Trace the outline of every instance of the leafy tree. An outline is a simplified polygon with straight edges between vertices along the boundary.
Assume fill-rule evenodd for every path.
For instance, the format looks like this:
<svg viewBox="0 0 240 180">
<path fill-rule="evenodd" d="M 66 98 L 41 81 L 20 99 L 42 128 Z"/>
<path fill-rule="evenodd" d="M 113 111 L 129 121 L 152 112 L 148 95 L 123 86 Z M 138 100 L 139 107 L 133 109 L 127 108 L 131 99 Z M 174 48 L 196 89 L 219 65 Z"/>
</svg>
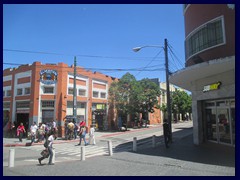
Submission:
<svg viewBox="0 0 240 180">
<path fill-rule="evenodd" d="M 192 104 L 191 100 L 191 96 L 186 93 L 185 91 L 181 91 L 177 89 L 174 93 L 173 91 L 171 96 L 172 108 L 172 113 L 177 114 L 181 113 L 179 114 L 185 115 L 187 113 L 191 113 L 192 110 L 190 109 L 192 108 L 191 104 Z"/>
<path fill-rule="evenodd" d="M 140 81 L 137 81 L 134 76 L 129 73 L 127 73 L 117 82 L 112 83 L 109 89 L 109 93 L 111 101 L 115 103 L 115 109 L 116 107 L 120 115 L 121 114 L 126 114 L 124 115 L 133 114 L 137 114 L 141 113 L 154 112 L 154 107 L 156 107 L 158 103 L 158 99 L 157 98 L 160 94 L 160 88 L 154 83 L 148 79 L 144 79 Z"/>
</svg>

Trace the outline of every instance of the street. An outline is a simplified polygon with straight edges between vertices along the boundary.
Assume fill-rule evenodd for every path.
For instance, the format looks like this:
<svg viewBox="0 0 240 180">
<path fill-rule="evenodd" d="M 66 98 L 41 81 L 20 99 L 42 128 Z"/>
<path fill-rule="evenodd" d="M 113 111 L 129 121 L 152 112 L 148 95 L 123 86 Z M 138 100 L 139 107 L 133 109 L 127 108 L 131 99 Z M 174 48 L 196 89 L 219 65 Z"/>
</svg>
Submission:
<svg viewBox="0 0 240 180">
<path fill-rule="evenodd" d="M 43 149 L 43 145 L 27 146 L 3 147 L 3 176 L 10 176 L 14 175 L 39 176 L 39 170 L 41 170 L 41 175 L 52 176 L 50 175 L 73 176 L 77 175 L 96 176 L 102 175 L 109 176 L 130 176 L 155 175 L 159 176 L 206 175 L 235 176 L 235 150 L 233 148 L 211 143 L 207 143 L 201 146 L 194 146 L 192 142 L 192 121 L 173 124 L 173 142 L 167 150 L 164 143 L 162 135 L 162 127 L 159 126 L 134 130 L 126 132 L 104 133 L 98 133 L 97 144 L 85 146 L 86 156 L 86 160 L 81 162 L 81 146 L 75 146 L 79 141 L 74 141 L 54 144 L 55 152 L 55 165 L 50 167 L 47 165 L 40 166 L 37 159 Z M 8 167 L 8 155 L 10 147 L 15 149 L 15 167 Z M 108 140 L 112 140 L 113 150 L 113 156 L 108 156 Z M 137 137 L 137 152 L 132 151 L 133 137 Z M 152 136 L 156 134 L 156 148 L 152 147 Z M 222 152 L 226 157 L 219 158 Z M 47 159 L 42 162 L 47 164 Z"/>
</svg>

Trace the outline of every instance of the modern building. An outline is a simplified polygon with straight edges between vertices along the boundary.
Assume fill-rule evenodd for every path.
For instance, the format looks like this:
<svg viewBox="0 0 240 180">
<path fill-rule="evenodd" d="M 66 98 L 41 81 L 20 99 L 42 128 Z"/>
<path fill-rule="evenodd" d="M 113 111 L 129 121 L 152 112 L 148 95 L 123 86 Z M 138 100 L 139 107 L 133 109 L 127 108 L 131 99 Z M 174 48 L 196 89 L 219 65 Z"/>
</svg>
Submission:
<svg viewBox="0 0 240 180">
<path fill-rule="evenodd" d="M 192 92 L 193 130 L 194 140 L 194 144 L 200 144 L 204 142 L 209 141 L 232 146 L 235 146 L 235 6 L 231 4 L 185 4 L 183 10 L 185 21 L 185 68 L 175 73 L 170 76 L 170 83 L 176 85 Z"/>
<path fill-rule="evenodd" d="M 22 121 L 27 129 L 28 129 L 32 122 L 41 123 L 47 123 L 55 119 L 60 131 L 59 136 L 64 135 L 64 122 L 68 116 L 73 115 L 73 98 L 74 76 L 74 66 L 69 66 L 63 63 L 53 64 L 42 64 L 39 62 L 34 62 L 33 64 L 20 66 L 12 69 L 5 69 L 3 72 L 3 125 L 7 124 L 8 121 L 12 122 L 16 121 L 18 125 Z M 77 67 L 76 74 L 77 106 L 77 113 L 78 121 L 85 121 L 87 126 L 95 123 L 99 129 L 111 129 L 113 117 L 112 109 L 108 103 L 108 89 L 111 83 L 117 79 L 97 72 L 88 71 L 80 67 Z"/>
</svg>

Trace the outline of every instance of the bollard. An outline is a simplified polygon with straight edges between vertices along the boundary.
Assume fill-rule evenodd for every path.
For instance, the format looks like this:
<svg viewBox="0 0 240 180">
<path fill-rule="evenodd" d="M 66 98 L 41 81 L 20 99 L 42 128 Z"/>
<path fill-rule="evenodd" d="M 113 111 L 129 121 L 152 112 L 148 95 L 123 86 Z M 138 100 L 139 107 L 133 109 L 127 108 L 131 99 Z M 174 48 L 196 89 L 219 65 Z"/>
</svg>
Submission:
<svg viewBox="0 0 240 180">
<path fill-rule="evenodd" d="M 112 141 L 110 140 L 109 139 L 108 144 L 109 156 L 112 156 L 113 155 L 112 148 Z"/>
<path fill-rule="evenodd" d="M 81 161 L 85 161 L 85 146 L 82 146 L 81 149 Z"/>
<path fill-rule="evenodd" d="M 137 138 L 135 136 L 133 139 L 133 151 L 136 152 L 137 152 Z"/>
<path fill-rule="evenodd" d="M 14 159 L 15 153 L 15 149 L 10 149 L 9 152 L 9 161 L 8 166 L 10 167 L 14 167 Z"/>
<path fill-rule="evenodd" d="M 155 148 L 156 146 L 156 136 L 154 134 L 152 137 L 152 147 Z"/>
<path fill-rule="evenodd" d="M 54 165 L 55 161 L 55 149 L 52 148 L 53 155 L 52 162 Z"/>
</svg>

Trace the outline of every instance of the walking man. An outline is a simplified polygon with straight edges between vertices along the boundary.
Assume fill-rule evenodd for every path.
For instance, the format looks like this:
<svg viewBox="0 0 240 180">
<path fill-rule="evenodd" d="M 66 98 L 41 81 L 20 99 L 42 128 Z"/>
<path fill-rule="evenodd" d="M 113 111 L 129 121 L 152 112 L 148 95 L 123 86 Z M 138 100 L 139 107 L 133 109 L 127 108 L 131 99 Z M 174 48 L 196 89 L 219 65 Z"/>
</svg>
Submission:
<svg viewBox="0 0 240 180">
<path fill-rule="evenodd" d="M 31 146 L 34 141 L 35 143 L 35 140 L 38 128 L 35 121 L 34 123 L 33 121 L 33 123 L 30 128 L 31 138 Z"/>
<path fill-rule="evenodd" d="M 93 145 L 96 145 L 95 138 L 95 133 L 94 135 L 95 130 L 94 125 L 89 126 L 91 127 L 89 133 L 89 143 L 87 144 L 91 144 L 92 141 Z"/>
</svg>

